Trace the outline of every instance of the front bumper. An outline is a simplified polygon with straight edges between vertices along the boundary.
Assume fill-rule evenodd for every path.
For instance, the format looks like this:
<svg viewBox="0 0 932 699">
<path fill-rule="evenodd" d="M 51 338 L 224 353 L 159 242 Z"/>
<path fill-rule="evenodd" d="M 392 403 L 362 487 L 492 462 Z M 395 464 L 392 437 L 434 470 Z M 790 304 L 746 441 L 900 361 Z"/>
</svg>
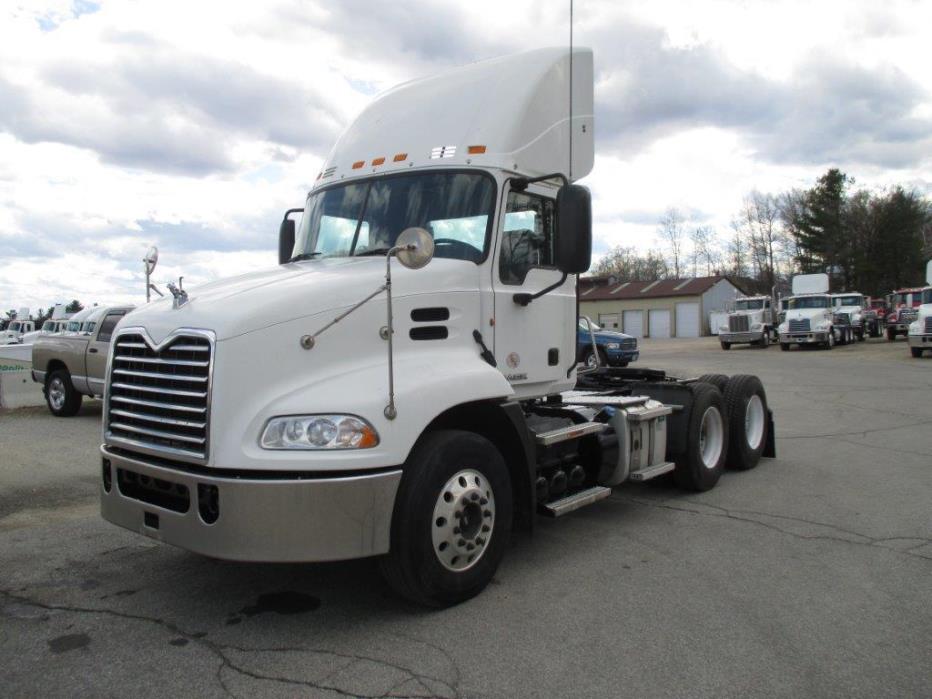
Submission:
<svg viewBox="0 0 932 699">
<path fill-rule="evenodd" d="M 200 468 L 198 473 L 162 466 L 111 451 L 106 445 L 101 447 L 104 472 L 110 463 L 110 491 L 101 484 L 101 515 L 109 522 L 144 535 L 210 557 L 232 560 L 272 562 L 301 562 L 343 560 L 388 553 L 394 500 L 401 477 L 401 469 L 382 470 L 372 474 L 319 477 L 305 474 L 276 478 L 213 475 Z M 200 508 L 212 492 L 216 495 L 218 517 L 208 525 Z M 187 507 L 181 494 L 186 487 L 188 495 Z"/>
<path fill-rule="evenodd" d="M 636 361 L 639 357 L 639 350 L 619 349 L 621 350 L 607 350 L 606 353 L 609 365 L 614 365 Z"/>
<path fill-rule="evenodd" d="M 932 335 L 924 334 L 926 335 L 907 335 L 908 346 L 911 347 L 926 349 L 932 349 Z"/>
<path fill-rule="evenodd" d="M 756 342 L 760 341 L 763 337 L 763 331 L 724 332 L 720 331 L 719 336 L 720 341 L 732 344 L 736 344 Z"/>
<path fill-rule="evenodd" d="M 779 342 L 782 344 L 810 344 L 825 343 L 828 339 L 828 331 L 821 331 L 817 332 L 793 332 L 781 333 L 779 336 Z"/>
</svg>

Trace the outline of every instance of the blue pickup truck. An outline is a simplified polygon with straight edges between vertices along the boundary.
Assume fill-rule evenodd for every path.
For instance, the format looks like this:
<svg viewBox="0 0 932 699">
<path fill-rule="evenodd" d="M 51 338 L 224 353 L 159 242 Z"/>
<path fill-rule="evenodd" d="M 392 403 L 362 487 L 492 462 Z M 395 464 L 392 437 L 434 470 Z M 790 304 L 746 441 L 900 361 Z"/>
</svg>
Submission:
<svg viewBox="0 0 932 699">
<path fill-rule="evenodd" d="M 590 367 L 596 366 L 597 362 L 602 365 L 623 367 L 638 359 L 639 352 L 636 338 L 616 331 L 608 330 L 602 328 L 585 317 L 579 319 L 577 331 L 577 356 L 579 361 Z M 592 347 L 592 339 L 594 335 L 598 359 Z M 590 329 L 588 323 L 591 323 L 592 336 Z"/>
</svg>

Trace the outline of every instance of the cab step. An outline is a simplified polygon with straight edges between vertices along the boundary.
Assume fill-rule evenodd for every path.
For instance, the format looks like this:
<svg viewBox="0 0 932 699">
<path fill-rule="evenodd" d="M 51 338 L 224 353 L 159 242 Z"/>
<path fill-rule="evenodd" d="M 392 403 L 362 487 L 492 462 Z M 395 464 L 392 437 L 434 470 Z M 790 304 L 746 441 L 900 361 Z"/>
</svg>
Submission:
<svg viewBox="0 0 932 699">
<path fill-rule="evenodd" d="M 674 470 L 676 464 L 672 462 L 663 462 L 665 463 L 656 464 L 637 471 L 634 471 L 629 474 L 629 480 L 637 482 L 646 481 Z"/>
<path fill-rule="evenodd" d="M 601 432 L 608 428 L 608 423 L 592 422 L 585 422 L 578 424 L 574 424 L 554 430 L 537 434 L 535 437 L 537 443 L 543 446 L 547 446 L 561 442 L 580 438 L 584 436 Z"/>
<path fill-rule="evenodd" d="M 612 492 L 611 488 L 600 486 L 595 486 L 542 505 L 543 513 L 552 517 L 559 517 L 608 497 Z"/>
</svg>

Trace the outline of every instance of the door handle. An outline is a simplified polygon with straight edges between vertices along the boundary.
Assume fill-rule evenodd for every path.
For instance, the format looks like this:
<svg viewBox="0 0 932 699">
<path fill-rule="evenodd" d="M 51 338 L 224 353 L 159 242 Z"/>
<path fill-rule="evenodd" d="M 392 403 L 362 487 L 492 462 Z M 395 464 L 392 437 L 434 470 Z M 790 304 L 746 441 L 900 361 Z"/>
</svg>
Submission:
<svg viewBox="0 0 932 699">
<path fill-rule="evenodd" d="M 97 353 L 98 351 L 98 349 L 96 348 L 91 348 L 87 351 L 89 351 L 89 353 Z"/>
</svg>

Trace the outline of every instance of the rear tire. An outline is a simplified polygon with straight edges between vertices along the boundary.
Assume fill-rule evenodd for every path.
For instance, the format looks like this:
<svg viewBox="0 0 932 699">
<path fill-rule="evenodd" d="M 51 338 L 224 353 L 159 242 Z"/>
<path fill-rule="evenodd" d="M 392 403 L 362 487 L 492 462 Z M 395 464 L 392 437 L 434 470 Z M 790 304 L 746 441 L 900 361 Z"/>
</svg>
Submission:
<svg viewBox="0 0 932 699">
<path fill-rule="evenodd" d="M 380 560 L 381 571 L 388 584 L 400 595 L 418 604 L 435 607 L 445 607 L 465 601 L 481 592 L 491 580 L 509 543 L 512 520 L 512 491 L 509 473 L 501 455 L 487 439 L 474 433 L 456 430 L 443 430 L 428 434 L 420 440 L 406 462 L 393 511 L 389 553 Z"/>
<path fill-rule="evenodd" d="M 780 343 L 780 347 L 782 351 L 788 351 L 790 346 L 789 343 Z"/>
<path fill-rule="evenodd" d="M 729 380 L 729 376 L 722 374 L 706 374 L 699 377 L 697 381 L 701 383 L 707 383 L 716 387 L 724 395 L 725 388 Z"/>
<path fill-rule="evenodd" d="M 759 378 L 753 375 L 736 375 L 729 378 L 723 394 L 728 420 L 729 443 L 726 462 L 726 467 L 737 470 L 749 470 L 757 465 L 766 444 L 768 427 L 766 394 Z"/>
<path fill-rule="evenodd" d="M 769 347 L 770 343 L 770 338 L 769 331 L 765 330 L 759 343 L 761 347 L 765 349 Z"/>
<path fill-rule="evenodd" d="M 695 491 L 706 491 L 715 486 L 722 473 L 727 452 L 728 438 L 728 425 L 723 397 L 720 391 L 713 385 L 706 383 L 696 383 L 691 385 L 693 400 L 688 423 L 686 451 L 676 459 L 674 475 L 677 484 L 682 488 Z"/>
<path fill-rule="evenodd" d="M 909 349 L 911 350 L 911 354 L 913 358 L 920 358 L 922 355 L 922 348 L 912 347 Z"/>
<path fill-rule="evenodd" d="M 65 369 L 59 369 L 52 372 L 48 377 L 44 388 L 44 392 L 48 408 L 55 417 L 70 417 L 75 415 L 81 407 L 83 396 L 73 386 L 69 372 Z"/>
</svg>

